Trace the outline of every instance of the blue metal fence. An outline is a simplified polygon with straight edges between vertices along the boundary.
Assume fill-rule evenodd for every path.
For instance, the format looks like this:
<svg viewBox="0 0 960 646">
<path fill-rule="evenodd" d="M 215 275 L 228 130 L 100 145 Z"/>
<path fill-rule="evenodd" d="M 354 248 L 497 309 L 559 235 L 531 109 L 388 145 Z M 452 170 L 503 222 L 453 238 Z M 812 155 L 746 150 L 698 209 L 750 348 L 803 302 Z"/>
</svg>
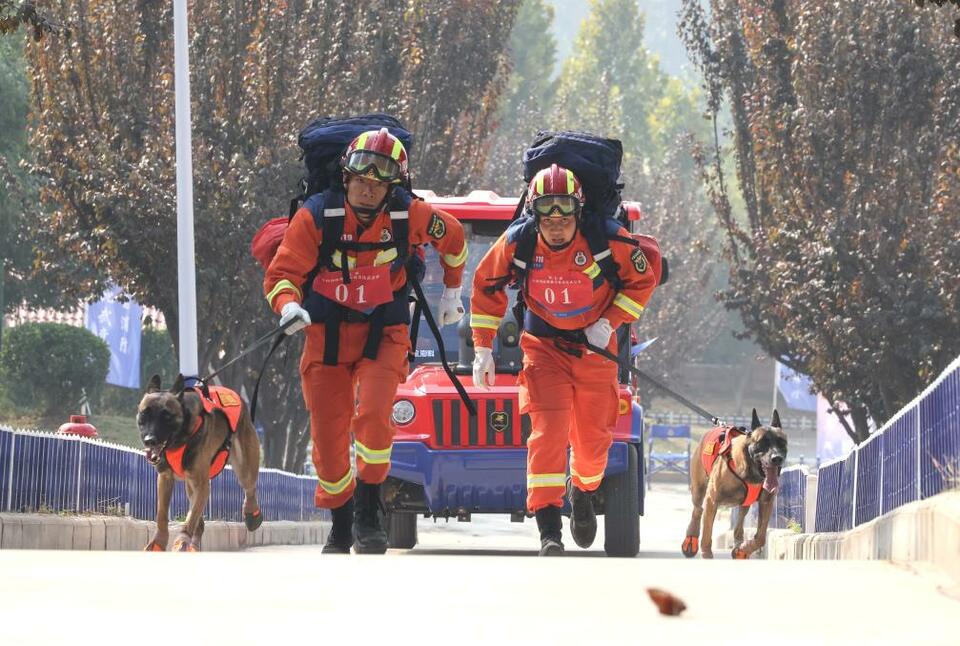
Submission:
<svg viewBox="0 0 960 646">
<path fill-rule="evenodd" d="M 864 523 L 905 504 L 930 497 L 946 490 L 960 488 L 960 358 L 958 358 L 922 393 L 881 428 L 866 442 L 856 448 L 844 459 L 822 466 L 818 472 L 818 488 L 815 531 L 843 531 Z"/>
<path fill-rule="evenodd" d="M 820 467 L 818 471 L 818 482 L 816 507 L 817 511 L 814 530 L 818 532 L 831 531 L 838 531 L 839 523 L 839 508 L 843 468 L 843 460 L 837 460 Z"/>
<path fill-rule="evenodd" d="M 857 524 L 861 524 L 879 516 L 881 507 L 882 443 L 882 436 L 874 436 L 859 448 L 857 460 L 855 514 Z"/>
<path fill-rule="evenodd" d="M 923 499 L 947 489 L 960 487 L 960 369 L 956 369 L 935 386 L 928 396 L 921 400 L 919 408 L 920 424 L 920 455 L 919 464 L 920 492 Z"/>
<path fill-rule="evenodd" d="M 780 479 L 780 488 L 776 500 L 776 511 L 769 526 L 777 528 L 788 528 L 793 522 L 800 526 L 801 531 L 805 531 L 806 485 L 806 470 L 798 466 L 782 471 Z"/>
<path fill-rule="evenodd" d="M 143 453 L 130 448 L 80 437 L 0 428 L 0 510 L 21 512 L 40 511 L 122 514 L 145 520 L 155 520 L 157 502 L 156 469 L 145 460 Z M 272 469 L 260 469 L 256 493 L 266 520 L 307 520 L 320 516 L 314 505 L 315 477 L 300 476 Z M 205 517 L 210 519 L 241 521 L 243 493 L 231 468 L 227 468 L 212 484 Z M 189 509 L 183 482 L 175 484 L 170 513 L 171 518 L 183 518 Z"/>
<path fill-rule="evenodd" d="M 918 495 L 917 476 L 917 454 L 918 414 L 915 409 L 910 409 L 894 419 L 883 429 L 881 438 L 882 446 L 882 514 L 902 505 L 916 500 Z"/>
</svg>

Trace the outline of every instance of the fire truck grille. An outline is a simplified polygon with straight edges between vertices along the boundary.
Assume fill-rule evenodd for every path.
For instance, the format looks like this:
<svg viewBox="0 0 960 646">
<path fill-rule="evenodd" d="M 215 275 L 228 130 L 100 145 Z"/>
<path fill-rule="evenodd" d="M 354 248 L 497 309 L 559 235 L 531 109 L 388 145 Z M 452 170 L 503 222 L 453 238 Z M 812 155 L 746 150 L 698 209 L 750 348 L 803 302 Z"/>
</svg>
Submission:
<svg viewBox="0 0 960 646">
<path fill-rule="evenodd" d="M 520 415 L 517 403 L 514 399 L 473 399 L 478 411 L 476 417 L 471 417 L 460 399 L 439 399 L 433 401 L 433 411 L 434 433 L 431 444 L 434 448 L 487 447 L 524 447 L 530 432 L 530 421 L 528 415 Z"/>
</svg>

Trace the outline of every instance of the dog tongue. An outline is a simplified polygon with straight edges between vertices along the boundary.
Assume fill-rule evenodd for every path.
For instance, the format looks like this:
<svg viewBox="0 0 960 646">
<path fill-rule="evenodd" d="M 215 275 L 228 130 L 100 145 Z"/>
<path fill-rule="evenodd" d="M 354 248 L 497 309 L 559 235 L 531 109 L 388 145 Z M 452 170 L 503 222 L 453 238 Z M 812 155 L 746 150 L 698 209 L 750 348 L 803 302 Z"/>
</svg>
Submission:
<svg viewBox="0 0 960 646">
<path fill-rule="evenodd" d="M 779 469 L 775 466 L 772 465 L 765 468 L 765 479 L 763 484 L 763 488 L 772 494 L 778 493 L 779 483 L 778 473 Z"/>
</svg>

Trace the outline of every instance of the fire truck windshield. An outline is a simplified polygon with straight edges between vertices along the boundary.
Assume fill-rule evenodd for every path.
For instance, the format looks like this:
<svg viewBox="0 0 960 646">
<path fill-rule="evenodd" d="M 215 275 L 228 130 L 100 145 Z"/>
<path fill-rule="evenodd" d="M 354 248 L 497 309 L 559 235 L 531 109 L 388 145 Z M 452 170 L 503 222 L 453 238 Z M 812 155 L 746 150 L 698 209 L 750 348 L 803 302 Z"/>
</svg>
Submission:
<svg viewBox="0 0 960 646">
<path fill-rule="evenodd" d="M 465 233 L 469 248 L 469 254 L 463 277 L 463 284 L 462 298 L 465 310 L 469 313 L 469 303 L 472 290 L 473 274 L 480 261 L 505 228 L 508 222 L 488 222 L 479 223 L 463 222 Z M 426 251 L 426 273 L 422 285 L 429 304 L 434 312 L 443 290 L 442 271 L 436 251 L 427 244 Z M 416 350 L 417 359 L 427 362 L 440 361 L 440 356 L 438 346 L 426 323 L 422 322 L 419 329 Z M 457 326 L 450 325 L 443 328 L 442 333 L 447 358 L 450 363 L 457 362 L 459 340 Z M 511 306 L 514 297 L 512 292 L 507 292 L 511 294 Z"/>
</svg>

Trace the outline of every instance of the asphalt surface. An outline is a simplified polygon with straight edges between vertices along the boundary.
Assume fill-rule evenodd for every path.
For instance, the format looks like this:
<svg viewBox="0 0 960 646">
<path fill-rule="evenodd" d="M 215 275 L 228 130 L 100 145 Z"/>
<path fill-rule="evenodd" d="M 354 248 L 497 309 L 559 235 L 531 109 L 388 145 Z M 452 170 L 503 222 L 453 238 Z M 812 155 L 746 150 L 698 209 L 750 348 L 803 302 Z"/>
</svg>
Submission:
<svg viewBox="0 0 960 646">
<path fill-rule="evenodd" d="M 566 558 L 536 558 L 537 536 L 533 522 L 510 523 L 508 518 L 474 516 L 474 523 L 420 521 L 420 544 L 411 551 L 392 550 L 385 556 L 322 556 L 317 546 L 258 548 L 239 553 L 163 554 L 108 552 L 2 551 L 0 562 L 0 644 L 168 644 L 361 643 L 400 644 L 465 643 L 592 644 L 684 644 L 704 642 L 711 644 L 960 644 L 960 601 L 951 595 L 951 583 L 918 565 L 908 567 L 879 562 L 750 561 L 683 559 L 678 552 L 690 507 L 681 485 L 657 485 L 647 500 L 648 517 L 642 520 L 642 552 L 635 560 L 603 557 L 601 535 L 594 550 L 578 550 L 569 539 Z M 651 587 L 665 589 L 686 603 L 686 610 L 677 617 L 661 616 L 645 592 Z"/>
</svg>

